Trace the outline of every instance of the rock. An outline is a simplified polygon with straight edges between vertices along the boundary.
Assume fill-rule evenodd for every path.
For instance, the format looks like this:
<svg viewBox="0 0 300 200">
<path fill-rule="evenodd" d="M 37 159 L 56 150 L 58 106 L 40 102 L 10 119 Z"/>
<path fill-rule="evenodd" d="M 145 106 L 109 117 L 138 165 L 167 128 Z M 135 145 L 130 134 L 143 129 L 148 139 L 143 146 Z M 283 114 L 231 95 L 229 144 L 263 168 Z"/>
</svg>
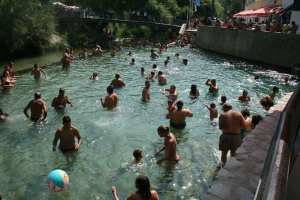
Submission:
<svg viewBox="0 0 300 200">
<path fill-rule="evenodd" d="M 259 175 L 261 175 L 264 165 L 264 163 L 252 162 L 248 165 L 247 166 L 248 170 L 249 170 Z"/>
<path fill-rule="evenodd" d="M 238 154 L 234 156 L 236 157 L 235 158 L 238 160 L 247 160 L 249 156 L 246 154 Z"/>
<path fill-rule="evenodd" d="M 254 194 L 247 189 L 241 186 L 238 186 L 237 191 L 235 197 L 235 199 L 242 200 L 253 200 L 254 196 Z"/>
<path fill-rule="evenodd" d="M 227 198 L 231 193 L 231 189 L 230 189 L 224 185 L 216 181 L 211 185 L 211 189 L 208 192 L 208 194 L 212 194 L 217 196 L 223 199 Z"/>
<path fill-rule="evenodd" d="M 217 181 L 230 180 L 234 179 L 237 177 L 231 173 L 227 170 L 223 168 L 222 168 L 217 175 L 216 178 Z"/>
<path fill-rule="evenodd" d="M 211 194 L 208 194 L 204 196 L 202 200 L 222 200 L 222 199 L 216 196 Z"/>
<path fill-rule="evenodd" d="M 251 188 L 255 191 L 256 191 L 260 178 L 260 176 L 256 175 L 254 175 L 250 177 L 249 180 L 249 184 Z"/>
<path fill-rule="evenodd" d="M 240 147 L 239 147 L 235 153 L 238 154 L 246 153 L 247 152 L 244 148 Z M 249 135 L 248 134 L 248 136 L 249 136 Z"/>
<path fill-rule="evenodd" d="M 225 169 L 229 171 L 236 171 L 243 167 L 244 165 L 244 163 L 237 160 L 236 158 L 232 157 L 230 159 L 226 164 L 224 168 Z"/>
<path fill-rule="evenodd" d="M 261 160 L 262 161 L 264 161 L 266 158 L 268 152 L 265 150 L 260 148 L 260 149 L 257 150 L 250 154 L 250 155 L 255 157 Z"/>
</svg>

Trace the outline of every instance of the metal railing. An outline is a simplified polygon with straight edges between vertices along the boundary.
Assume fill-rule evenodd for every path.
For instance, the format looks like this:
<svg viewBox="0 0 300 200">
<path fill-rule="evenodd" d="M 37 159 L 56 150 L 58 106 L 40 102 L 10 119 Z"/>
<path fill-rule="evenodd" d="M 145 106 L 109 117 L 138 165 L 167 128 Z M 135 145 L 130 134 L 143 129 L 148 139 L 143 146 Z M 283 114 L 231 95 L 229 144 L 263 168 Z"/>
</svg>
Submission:
<svg viewBox="0 0 300 200">
<path fill-rule="evenodd" d="M 272 139 L 268 153 L 258 186 L 256 192 L 254 200 L 268 199 L 277 200 L 282 200 L 286 199 L 286 192 L 288 180 L 290 174 L 292 170 L 300 152 L 300 87 L 300 83 L 288 102 L 279 119 L 275 133 Z"/>
</svg>

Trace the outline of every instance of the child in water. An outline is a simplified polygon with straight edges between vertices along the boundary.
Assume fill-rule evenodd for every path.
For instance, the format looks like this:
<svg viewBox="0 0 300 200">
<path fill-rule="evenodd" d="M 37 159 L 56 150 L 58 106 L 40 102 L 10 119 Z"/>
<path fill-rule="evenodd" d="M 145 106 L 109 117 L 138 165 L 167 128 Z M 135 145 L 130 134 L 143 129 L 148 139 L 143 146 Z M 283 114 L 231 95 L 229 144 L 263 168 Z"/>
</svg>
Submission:
<svg viewBox="0 0 300 200">
<path fill-rule="evenodd" d="M 221 96 L 221 101 L 220 105 L 222 105 L 227 102 L 225 101 L 227 100 L 225 95 Z"/>
<path fill-rule="evenodd" d="M 211 103 L 210 108 L 206 103 L 205 106 L 209 109 L 210 113 L 210 121 L 212 125 L 217 125 L 218 123 L 218 111 L 216 107 L 216 104 L 215 103 Z"/>
</svg>

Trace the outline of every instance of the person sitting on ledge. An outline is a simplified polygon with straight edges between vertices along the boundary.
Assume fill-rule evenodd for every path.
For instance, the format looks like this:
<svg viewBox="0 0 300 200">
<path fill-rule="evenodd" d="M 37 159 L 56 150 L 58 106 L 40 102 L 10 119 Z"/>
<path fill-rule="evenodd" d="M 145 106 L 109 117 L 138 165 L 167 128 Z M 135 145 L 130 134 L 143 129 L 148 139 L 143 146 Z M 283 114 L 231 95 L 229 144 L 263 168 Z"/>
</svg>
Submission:
<svg viewBox="0 0 300 200">
<path fill-rule="evenodd" d="M 261 98 L 260 103 L 266 111 L 269 111 L 270 107 L 272 107 L 274 105 L 273 100 L 268 94 L 267 96 L 265 96 L 262 100 Z"/>
</svg>

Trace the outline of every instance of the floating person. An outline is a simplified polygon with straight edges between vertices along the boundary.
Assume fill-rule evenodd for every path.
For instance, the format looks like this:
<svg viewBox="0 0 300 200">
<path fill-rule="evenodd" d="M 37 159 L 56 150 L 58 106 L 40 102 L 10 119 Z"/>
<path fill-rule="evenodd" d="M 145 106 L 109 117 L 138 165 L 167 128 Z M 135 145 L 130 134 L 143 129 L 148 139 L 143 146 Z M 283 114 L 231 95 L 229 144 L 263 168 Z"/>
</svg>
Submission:
<svg viewBox="0 0 300 200">
<path fill-rule="evenodd" d="M 246 95 L 248 95 L 248 91 L 246 90 L 244 90 L 242 96 L 239 97 L 238 100 L 243 102 L 248 101 L 250 101 L 251 100 L 249 96 Z"/>
<path fill-rule="evenodd" d="M 107 93 L 109 94 L 105 99 L 105 103 L 103 103 L 103 98 L 100 99 L 102 104 L 103 108 L 113 109 L 118 106 L 117 105 L 119 99 L 117 94 L 113 93 L 114 89 L 114 87 L 112 87 L 111 85 L 107 87 Z"/>
<path fill-rule="evenodd" d="M 113 48 L 111 52 L 111 56 L 113 57 L 117 55 L 115 51 L 116 49 L 116 47 L 114 45 Z"/>
<path fill-rule="evenodd" d="M 183 59 L 183 60 L 182 64 L 187 65 L 188 64 L 188 60 L 187 59 Z"/>
<path fill-rule="evenodd" d="M 175 57 L 177 58 L 181 57 L 179 55 L 179 53 L 175 53 Z"/>
<path fill-rule="evenodd" d="M 39 72 L 43 72 L 45 76 L 46 79 L 47 77 L 47 76 L 44 70 L 43 70 L 36 64 L 34 64 L 34 68 L 32 70 L 31 75 L 34 75 L 34 78 L 39 79 L 41 78 L 41 73 Z"/>
<path fill-rule="evenodd" d="M 69 152 L 71 152 L 78 151 L 82 142 L 82 139 L 78 129 L 76 127 L 72 126 L 71 125 L 71 118 L 68 116 L 64 116 L 63 121 L 63 126 L 59 128 L 58 129 L 55 135 L 53 142 L 53 151 L 56 151 L 57 145 L 58 140 L 60 140 L 60 143 L 58 148 L 61 152 L 65 154 Z M 76 136 L 78 140 L 78 144 L 75 144 L 75 138 Z"/>
<path fill-rule="evenodd" d="M 177 99 L 178 93 L 176 90 L 176 86 L 175 85 L 171 85 L 170 88 L 164 88 L 162 93 L 169 99 L 173 101 L 174 103 Z M 165 91 L 168 91 L 169 93 L 169 95 L 165 95 Z"/>
<path fill-rule="evenodd" d="M 79 53 L 79 58 L 83 58 L 87 58 L 87 50 L 85 47 L 82 52 Z M 80 56 L 81 54 L 81 57 Z"/>
<path fill-rule="evenodd" d="M 140 200 L 159 200 L 159 198 L 156 192 L 157 191 L 152 190 L 151 192 L 151 188 L 149 179 L 145 176 L 139 175 L 141 176 L 136 177 L 135 183 L 135 187 L 139 190 L 137 192 L 130 195 L 129 196 L 127 199 Z M 117 198 L 116 190 L 115 186 L 112 186 L 112 192 L 114 196 L 115 200 L 119 200 L 118 196 Z"/>
<path fill-rule="evenodd" d="M 67 95 L 65 95 L 65 90 L 62 88 L 60 88 L 59 93 L 60 94 L 56 96 L 53 100 L 51 106 L 55 108 L 56 109 L 65 109 L 67 103 L 70 104 L 71 107 L 73 107 L 73 105 L 69 100 Z"/>
<path fill-rule="evenodd" d="M 133 65 L 137 64 L 135 62 L 135 60 L 136 59 L 132 58 L 132 62 L 128 64 Z"/>
<path fill-rule="evenodd" d="M 29 102 L 27 106 L 25 107 L 24 112 L 24 113 L 26 116 L 27 117 L 34 121 L 44 121 L 46 119 L 47 115 L 47 111 L 46 104 L 45 102 L 41 100 L 41 94 L 38 92 L 37 91 L 34 95 L 34 97 L 35 99 Z M 31 115 L 30 117 L 27 111 L 30 109 L 31 111 Z M 44 112 L 44 118 L 43 115 L 43 110 Z"/>
<path fill-rule="evenodd" d="M 158 74 L 158 83 L 161 85 L 165 85 L 167 82 L 167 76 L 165 74 L 164 75 L 162 71 L 159 71 Z"/>
<path fill-rule="evenodd" d="M 155 72 L 152 71 L 150 75 L 144 79 L 151 79 L 152 81 L 153 83 L 154 81 L 154 80 L 156 76 L 155 77 Z"/>
<path fill-rule="evenodd" d="M 217 84 L 216 85 L 216 80 L 214 79 L 207 79 L 206 83 L 205 83 L 208 87 L 209 85 L 209 92 L 213 93 L 217 93 L 219 88 Z M 209 82 L 210 80 L 210 84 Z"/>
<path fill-rule="evenodd" d="M 266 111 L 270 111 L 269 110 L 273 105 L 274 107 L 273 99 L 268 95 L 266 96 L 260 100 L 260 103 Z"/>
<path fill-rule="evenodd" d="M 97 73 L 95 71 L 93 74 L 89 79 L 92 80 L 99 80 L 98 76 L 97 78 Z"/>
<path fill-rule="evenodd" d="M 178 163 L 179 161 L 179 157 L 177 153 L 177 143 L 176 138 L 173 133 L 171 133 L 168 126 L 161 125 L 157 130 L 159 136 L 165 138 L 164 145 L 160 150 L 155 153 L 155 156 L 157 156 L 160 152 L 165 151 L 165 155 L 164 158 L 160 159 L 155 163 L 160 164 L 164 161 L 168 161 L 168 163 L 173 164 Z"/>
<path fill-rule="evenodd" d="M 170 126 L 173 128 L 178 130 L 183 129 L 186 127 L 186 117 L 193 117 L 193 113 L 192 112 L 188 110 L 183 108 L 183 103 L 180 99 L 178 102 L 177 100 L 177 110 L 173 112 L 168 113 L 166 116 L 167 119 L 171 119 L 170 122 Z"/>
<path fill-rule="evenodd" d="M 119 50 L 123 50 L 123 43 L 120 43 L 119 46 Z"/>
<path fill-rule="evenodd" d="M 150 85 L 150 81 L 145 81 L 145 86 L 142 93 L 142 101 L 149 101 L 150 99 L 150 89 L 149 91 Z"/>
<path fill-rule="evenodd" d="M 193 84 L 191 86 L 190 97 L 193 98 L 198 98 L 200 96 L 199 91 L 197 88 L 197 85 Z"/>
<path fill-rule="evenodd" d="M 144 67 L 142 67 L 141 70 L 141 75 L 146 75 Z"/>
<path fill-rule="evenodd" d="M 63 65 L 63 67 L 69 67 L 71 62 L 71 59 L 68 58 L 68 54 L 66 53 L 64 53 L 63 56 L 63 58 L 61 58 L 61 61 Z"/>
<path fill-rule="evenodd" d="M 0 121 L 3 120 L 5 120 L 9 115 L 5 113 L 4 114 L 1 108 L 0 109 Z"/>
<path fill-rule="evenodd" d="M 226 103 L 227 98 L 226 97 L 224 94 L 222 97 L 221 95 L 221 101 L 220 105 L 224 105 L 222 104 Z"/>
<path fill-rule="evenodd" d="M 278 93 L 279 93 L 279 87 L 278 86 L 274 86 L 273 89 L 273 90 L 269 95 L 272 99 L 273 100 L 274 100 L 275 94 Z"/>
<path fill-rule="evenodd" d="M 258 123 L 259 125 L 259 122 L 263 120 L 263 117 L 260 115 L 255 115 L 252 117 L 252 121 L 251 126 L 253 130 L 255 128 Z"/>
<path fill-rule="evenodd" d="M 155 59 L 155 58 L 159 58 L 159 56 L 155 53 L 153 49 L 151 49 L 151 53 L 150 58 Z"/>
<path fill-rule="evenodd" d="M 167 67 L 168 65 L 168 61 L 166 61 L 168 60 L 164 61 L 164 66 Z"/>
<path fill-rule="evenodd" d="M 205 105 L 210 112 L 210 121 L 212 125 L 217 125 L 218 123 L 218 111 L 216 107 L 216 104 L 215 103 L 211 103 L 210 106 L 210 108 L 206 103 Z"/>
<path fill-rule="evenodd" d="M 252 121 L 250 117 L 250 113 L 248 109 L 246 108 L 247 109 L 243 109 L 241 112 L 246 123 L 246 127 L 245 129 L 241 129 L 241 141 L 243 142 L 247 135 L 251 133 L 250 132 L 254 129 L 252 129 Z"/>
<path fill-rule="evenodd" d="M 11 83 L 10 82 L 9 77 L 9 73 L 8 71 L 4 71 L 2 74 L 1 79 L 1 84 L 2 88 L 6 89 L 10 89 L 15 86 Z"/>
<path fill-rule="evenodd" d="M 113 80 L 112 81 L 110 85 L 111 85 L 115 88 L 120 88 L 124 86 L 125 86 L 125 84 L 123 80 L 121 78 L 120 80 L 120 75 L 118 72 L 115 76 L 115 79 Z"/>
<path fill-rule="evenodd" d="M 10 69 L 10 77 L 13 79 L 18 79 L 19 77 L 20 76 L 15 76 L 14 69 L 14 65 L 12 61 L 11 60 L 8 64 Z"/>
<path fill-rule="evenodd" d="M 168 108 L 167 108 L 169 112 L 175 112 L 177 109 L 172 100 L 168 100 Z"/>
<path fill-rule="evenodd" d="M 133 56 L 135 54 L 131 52 L 131 49 L 128 54 L 125 55 Z"/>
</svg>

